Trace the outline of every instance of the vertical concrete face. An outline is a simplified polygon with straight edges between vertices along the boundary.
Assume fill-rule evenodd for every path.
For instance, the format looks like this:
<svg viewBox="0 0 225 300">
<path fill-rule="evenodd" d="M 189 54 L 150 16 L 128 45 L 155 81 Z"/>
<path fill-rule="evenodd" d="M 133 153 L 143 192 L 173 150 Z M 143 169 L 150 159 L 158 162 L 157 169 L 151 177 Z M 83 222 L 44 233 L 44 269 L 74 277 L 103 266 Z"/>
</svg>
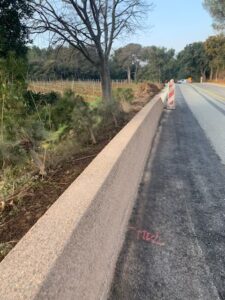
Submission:
<svg viewBox="0 0 225 300">
<path fill-rule="evenodd" d="M 117 258 L 123 242 L 124 234 L 131 212 L 145 164 L 163 107 L 162 101 L 157 96 L 136 115 L 129 123 L 105 148 L 45 214 L 32 228 L 18 244 L 0 264 L 0 299 L 44 299 L 71 299 L 93 300 L 106 299 L 112 278 Z"/>
</svg>

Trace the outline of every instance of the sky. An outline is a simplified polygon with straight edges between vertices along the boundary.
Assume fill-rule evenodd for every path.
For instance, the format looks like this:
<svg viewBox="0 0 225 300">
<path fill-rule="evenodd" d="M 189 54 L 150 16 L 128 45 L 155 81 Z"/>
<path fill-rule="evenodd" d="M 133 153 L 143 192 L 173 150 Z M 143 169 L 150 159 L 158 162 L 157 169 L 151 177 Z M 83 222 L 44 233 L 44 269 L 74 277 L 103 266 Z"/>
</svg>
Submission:
<svg viewBox="0 0 225 300">
<path fill-rule="evenodd" d="M 154 3 L 154 7 L 153 11 L 149 13 L 146 22 L 145 29 L 131 36 L 116 41 L 114 45 L 114 49 L 129 43 L 139 43 L 144 46 L 154 45 L 169 48 L 174 48 L 178 52 L 184 48 L 188 44 L 199 41 L 204 41 L 208 36 L 216 34 L 212 28 L 212 19 L 208 12 L 202 7 L 202 0 L 147 0 Z M 34 43 L 39 46 L 44 47 L 48 46 L 48 34 L 44 38 L 39 36 L 35 38 Z"/>
<path fill-rule="evenodd" d="M 155 7 L 148 17 L 147 25 L 145 31 L 134 36 L 129 37 L 129 42 L 139 43 L 145 46 L 151 45 L 162 46 L 169 48 L 174 48 L 177 52 L 183 49 L 188 44 L 198 41 L 204 41 L 208 36 L 216 34 L 212 28 L 212 19 L 208 12 L 202 7 L 202 0 L 153 0 Z M 120 40 L 117 44 L 121 44 Z"/>
</svg>

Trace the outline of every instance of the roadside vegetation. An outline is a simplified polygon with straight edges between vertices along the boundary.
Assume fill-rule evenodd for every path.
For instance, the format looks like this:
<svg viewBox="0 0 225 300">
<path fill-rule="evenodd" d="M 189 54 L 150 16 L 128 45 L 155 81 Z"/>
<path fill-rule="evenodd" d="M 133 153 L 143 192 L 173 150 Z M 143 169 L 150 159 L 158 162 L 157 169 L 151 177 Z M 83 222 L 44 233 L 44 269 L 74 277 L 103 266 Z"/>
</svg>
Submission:
<svg viewBox="0 0 225 300">
<path fill-rule="evenodd" d="M 110 99 L 104 99 L 102 84 L 99 80 L 94 83 L 93 79 L 101 79 L 98 70 L 93 70 L 89 60 L 79 57 L 80 61 L 68 52 L 72 49 L 65 47 L 60 50 L 56 47 L 49 50 L 33 48 L 29 49 L 26 45 L 29 41 L 29 33 L 25 24 L 32 15 L 33 11 L 26 1 L 15 1 L 13 6 L 10 0 L 1 2 L 0 7 L 0 38 L 5 43 L 0 43 L 0 162 L 1 166 L 0 175 L 0 261 L 38 219 L 82 171 L 99 152 L 115 135 L 161 88 L 161 84 L 116 81 L 112 83 Z M 40 69 L 50 79 L 53 73 L 56 79 L 58 72 L 54 65 L 60 62 L 60 80 L 51 83 L 43 76 L 42 82 L 30 81 L 40 76 Z M 79 70 L 79 76 L 74 78 L 74 72 L 78 71 L 72 63 L 73 61 L 79 64 L 83 61 L 84 67 Z M 56 60 L 47 61 L 44 54 L 53 52 Z M 12 32 L 8 31 L 8 26 L 13 23 L 17 26 Z M 76 79 L 82 79 L 86 76 L 93 80 L 76 82 Z M 60 57 L 66 60 L 61 63 Z M 63 57 L 62 50 L 67 54 Z M 64 77 L 62 78 L 62 70 L 64 70 Z M 46 64 L 51 67 L 45 69 Z M 72 74 L 66 73 L 73 70 Z M 61 79 L 73 79 L 69 81 Z M 81 53 L 74 50 L 76 54 Z M 36 58 L 37 63 L 33 63 Z"/>
<path fill-rule="evenodd" d="M 114 90 L 115 101 L 110 109 L 100 100 L 92 101 L 85 101 L 85 98 L 67 89 L 61 94 L 53 92 L 45 93 L 36 93 L 25 89 L 25 85 L 19 86 L 14 81 L 13 89 L 20 90 L 19 98 L 12 93 L 12 83 L 10 83 L 10 94 L 6 89 L 2 95 L 5 103 L 2 112 L 0 153 L 1 172 L 0 177 L 0 235 L 1 239 L 0 258 L 4 256 L 57 198 L 80 173 L 97 154 L 147 101 L 160 90 L 161 86 L 152 84 L 137 84 L 136 92 L 131 88 L 118 88 Z M 13 103 L 18 103 L 15 107 Z"/>
<path fill-rule="evenodd" d="M 163 87 L 163 83 L 172 78 L 176 79 L 191 77 L 198 81 L 201 75 L 204 79 L 217 79 L 224 78 L 225 48 L 225 38 L 223 34 L 211 37 L 205 41 L 188 45 L 177 55 L 174 49 L 152 46 L 144 47 L 138 44 L 132 43 L 112 51 L 113 42 L 124 33 L 129 33 L 140 27 L 140 19 L 154 7 L 147 1 L 106 1 L 109 5 L 103 5 L 102 1 L 82 1 L 82 6 L 73 1 L 59 1 L 68 8 L 69 16 L 57 8 L 54 1 L 2 0 L 0 4 L 0 178 L 0 261 L 58 197 L 127 122 Z M 42 49 L 35 46 L 29 46 L 31 33 L 39 34 L 49 31 L 52 35 L 52 45 Z M 205 1 L 208 8 L 210 1 Z M 72 23 L 70 13 L 74 16 Z"/>
</svg>

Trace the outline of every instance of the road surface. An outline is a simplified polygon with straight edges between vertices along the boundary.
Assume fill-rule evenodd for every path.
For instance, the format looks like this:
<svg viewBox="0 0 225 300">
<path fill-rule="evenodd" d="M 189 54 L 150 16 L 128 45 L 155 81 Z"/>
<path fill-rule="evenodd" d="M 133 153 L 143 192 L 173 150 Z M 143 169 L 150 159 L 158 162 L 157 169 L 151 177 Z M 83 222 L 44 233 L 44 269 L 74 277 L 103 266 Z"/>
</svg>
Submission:
<svg viewBox="0 0 225 300">
<path fill-rule="evenodd" d="M 125 242 L 118 261 L 109 300 L 192 300 L 198 299 L 207 300 L 225 299 L 225 88 L 208 84 L 183 84 L 176 87 L 177 108 L 173 111 L 164 111 L 155 140 L 153 149 L 148 161 L 131 219 L 127 231 Z"/>
</svg>

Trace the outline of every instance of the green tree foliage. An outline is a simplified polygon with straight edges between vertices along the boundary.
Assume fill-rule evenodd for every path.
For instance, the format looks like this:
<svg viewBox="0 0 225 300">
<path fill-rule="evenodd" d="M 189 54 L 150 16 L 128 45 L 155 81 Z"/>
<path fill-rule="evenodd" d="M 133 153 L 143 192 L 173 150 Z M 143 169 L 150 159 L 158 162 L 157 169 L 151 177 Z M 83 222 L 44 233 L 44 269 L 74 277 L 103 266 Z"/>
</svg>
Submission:
<svg viewBox="0 0 225 300">
<path fill-rule="evenodd" d="M 140 79 L 143 80 L 164 81 L 176 77 L 177 68 L 175 56 L 175 51 L 172 49 L 160 48 L 155 46 L 147 47 L 143 47 L 138 44 L 129 44 L 116 50 L 110 59 L 110 72 L 113 79 L 119 80 L 123 79 L 134 80 Z M 91 65 L 89 61 L 82 56 L 79 51 L 71 47 L 54 48 L 50 47 L 46 49 L 41 49 L 35 46 L 28 50 L 29 76 L 32 80 L 83 80 L 88 79 L 99 80 L 100 78 L 97 70 Z"/>
<path fill-rule="evenodd" d="M 71 47 L 52 48 L 52 47 L 41 49 L 36 46 L 34 46 L 28 50 L 28 63 L 29 67 L 28 71 L 28 75 L 31 80 L 42 80 L 46 81 L 51 80 L 96 80 L 101 80 L 97 69 L 92 66 L 88 60 L 83 57 L 80 52 L 75 49 Z M 122 64 L 118 62 L 117 56 L 113 55 L 110 60 L 110 71 L 112 79 L 120 80 L 127 79 L 127 67 Z M 131 70 L 131 78 L 134 79 L 139 66 L 139 62 L 134 59 L 130 66 Z"/>
<path fill-rule="evenodd" d="M 7 57 L 9 52 L 14 52 L 16 55 L 16 57 L 25 57 L 27 48 L 26 49 L 26 44 L 29 40 L 28 35 L 28 30 L 26 26 L 26 20 L 31 16 L 32 12 L 28 4 L 29 1 L 25 0 L 1 0 L 0 3 L 0 57 Z"/>
<path fill-rule="evenodd" d="M 222 34 L 216 36 L 212 36 L 207 39 L 205 43 L 205 50 L 207 54 L 209 59 L 210 73 L 210 79 L 213 79 L 214 74 L 215 75 L 215 79 L 218 79 L 219 74 L 223 69 L 224 71 L 225 63 L 225 36 Z"/>
<path fill-rule="evenodd" d="M 72 91 L 69 90 L 64 93 L 63 97 L 60 97 L 56 104 L 52 109 L 51 115 L 52 122 L 56 131 L 59 127 L 60 126 L 65 125 L 69 126 L 71 125 L 72 117 L 71 115 L 76 103 L 76 101 L 80 100 L 80 96 L 78 96 L 76 97 Z"/>
<path fill-rule="evenodd" d="M 0 120 L 0 131 L 1 133 L 0 138 L 2 142 L 10 140 L 11 141 L 15 141 L 18 133 L 18 129 L 24 121 L 25 109 L 25 104 L 23 100 L 23 94 L 25 90 L 26 86 L 24 79 L 25 68 L 26 69 L 23 58 L 16 58 L 14 53 L 10 52 L 5 59 L 0 59 L 0 107 L 1 111 Z"/>
<path fill-rule="evenodd" d="M 115 97 L 116 101 L 121 102 L 130 102 L 128 103 L 132 102 L 133 99 L 134 101 L 134 94 L 133 89 L 129 88 L 117 88 L 115 92 L 114 93 L 114 99 Z"/>
<path fill-rule="evenodd" d="M 174 50 L 156 46 L 142 47 L 137 44 L 130 44 L 115 51 L 113 55 L 110 59 L 110 72 L 113 79 L 129 79 L 148 80 L 158 82 L 163 82 L 172 78 L 177 79 L 182 78 L 193 77 L 197 82 L 202 75 L 203 78 L 223 76 L 222 72 L 223 68 L 224 54 L 224 39 L 223 35 L 218 35 L 209 38 L 206 42 L 197 42 L 188 45 L 176 55 Z M 100 78 L 96 69 L 91 65 L 89 61 L 82 56 L 79 51 L 71 47 L 39 49 L 38 47 L 33 47 L 28 51 L 29 73 L 29 77 L 34 80 L 83 80 L 88 79 L 99 80 Z"/>
<path fill-rule="evenodd" d="M 28 50 L 29 74 L 29 78 L 35 80 L 63 80 L 68 79 L 72 80 L 81 79 L 83 80 L 88 79 L 100 79 L 99 75 L 97 71 L 83 55 L 77 50 L 71 47 L 54 48 L 50 47 L 46 49 L 41 49 L 35 46 Z"/>
<path fill-rule="evenodd" d="M 83 138 L 84 142 L 87 138 L 94 144 L 98 143 L 97 142 L 96 133 L 95 133 L 102 120 L 101 116 L 98 113 L 97 107 L 93 106 L 90 104 L 84 101 L 82 97 L 79 97 L 79 99 L 76 99 L 75 104 L 72 115 L 73 124 L 75 132 L 78 134 L 79 138 Z"/>
<path fill-rule="evenodd" d="M 178 75 L 179 78 L 186 78 L 191 77 L 195 80 L 199 80 L 200 77 L 206 78 L 206 76 L 209 66 L 209 61 L 203 42 L 197 42 L 188 45 L 179 53 L 177 57 Z"/>
<path fill-rule="evenodd" d="M 36 120 L 31 120 L 26 111 L 26 106 L 23 97 L 26 87 L 25 79 L 26 75 L 26 54 L 27 50 L 26 45 L 29 40 L 28 33 L 29 33 L 26 24 L 27 20 L 31 15 L 32 13 L 26 0 L 2 0 L 0 3 L 0 113 L 0 162 L 2 166 L 8 166 L 6 165 L 21 162 L 26 156 L 26 149 L 23 147 L 26 143 L 28 135 L 32 134 L 34 138 L 38 138 Z"/>
<path fill-rule="evenodd" d="M 213 27 L 218 30 L 222 30 L 225 29 L 225 2 L 222 0 L 204 0 L 203 4 L 204 6 L 209 12 L 213 18 L 214 20 Z"/>
<path fill-rule="evenodd" d="M 118 66 L 125 70 L 126 69 L 128 82 L 130 82 L 132 77 L 131 73 L 133 70 L 133 79 L 136 80 L 137 74 L 140 59 L 141 49 L 142 51 L 142 46 L 138 44 L 129 44 L 124 47 L 122 47 L 116 50 L 114 54 L 114 59 Z"/>
<path fill-rule="evenodd" d="M 175 50 L 171 49 L 167 49 L 163 47 L 149 46 L 151 47 L 144 47 L 142 51 L 142 61 L 146 62 L 146 65 L 140 70 L 138 78 L 152 81 L 157 82 L 163 82 L 172 78 L 175 77 L 176 72 L 175 57 Z"/>
</svg>

